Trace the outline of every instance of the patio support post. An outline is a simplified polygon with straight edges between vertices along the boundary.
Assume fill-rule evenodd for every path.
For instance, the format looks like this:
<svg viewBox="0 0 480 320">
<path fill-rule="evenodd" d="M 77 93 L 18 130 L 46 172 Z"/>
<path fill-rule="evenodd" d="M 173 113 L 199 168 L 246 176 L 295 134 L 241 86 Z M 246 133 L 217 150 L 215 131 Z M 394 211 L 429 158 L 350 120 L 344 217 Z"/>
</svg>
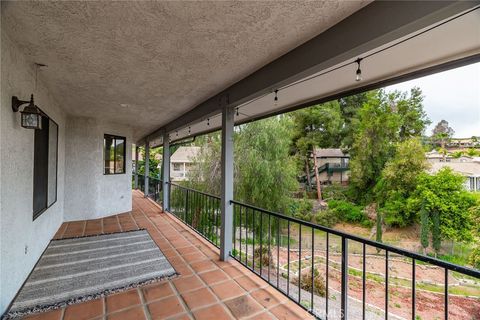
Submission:
<svg viewBox="0 0 480 320">
<path fill-rule="evenodd" d="M 139 146 L 137 145 L 135 145 L 135 170 L 134 183 L 135 189 L 138 189 L 138 166 L 139 150 Z"/>
<path fill-rule="evenodd" d="M 166 131 L 163 136 L 163 155 L 162 159 L 163 165 L 162 164 L 163 170 L 163 178 L 162 182 L 163 186 L 163 210 L 168 212 L 170 205 L 169 207 L 169 203 L 170 173 L 170 146 L 169 135 Z"/>
<path fill-rule="evenodd" d="M 150 147 L 148 139 L 147 142 L 145 144 L 145 158 L 144 165 L 145 163 L 144 174 L 144 181 L 145 185 L 144 190 L 144 197 L 148 197 L 149 189 L 149 161 Z"/>
<path fill-rule="evenodd" d="M 221 226 L 220 249 L 220 258 L 223 262 L 229 259 L 232 248 L 233 222 L 233 206 L 230 201 L 233 200 L 233 140 L 234 118 L 234 108 L 225 105 L 222 110 L 222 135 L 221 174 L 222 181 L 221 200 Z"/>
</svg>

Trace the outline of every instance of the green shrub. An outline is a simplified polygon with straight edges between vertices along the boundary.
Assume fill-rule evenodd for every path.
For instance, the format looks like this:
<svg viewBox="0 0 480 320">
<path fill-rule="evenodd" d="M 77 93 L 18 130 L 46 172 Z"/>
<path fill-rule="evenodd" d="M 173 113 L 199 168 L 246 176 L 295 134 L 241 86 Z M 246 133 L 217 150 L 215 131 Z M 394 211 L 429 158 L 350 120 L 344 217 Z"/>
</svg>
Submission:
<svg viewBox="0 0 480 320">
<path fill-rule="evenodd" d="M 326 296 L 326 287 L 324 278 L 319 273 L 315 268 L 314 273 L 313 290 L 314 294 L 324 297 Z M 302 273 L 300 280 L 300 285 L 303 290 L 310 292 L 312 291 L 312 276 L 311 271 L 306 272 Z M 293 279 L 291 283 L 298 283 L 298 276 L 297 279 Z"/>
<path fill-rule="evenodd" d="M 469 257 L 469 264 L 470 264 L 475 268 L 480 269 L 480 246 L 479 246 L 475 248 L 474 248 L 472 252 Z"/>
<path fill-rule="evenodd" d="M 339 222 L 339 219 L 337 213 L 331 210 L 322 210 L 316 214 L 314 218 L 316 223 L 323 226 L 327 227 L 331 227 L 335 225 L 335 224 Z"/>
<path fill-rule="evenodd" d="M 335 212 L 339 219 L 345 221 L 355 223 L 360 223 L 367 219 L 367 218 L 363 211 L 361 207 L 349 202 L 341 200 L 333 200 L 328 202 L 329 210 Z"/>
<path fill-rule="evenodd" d="M 323 198 L 325 201 L 336 200 L 346 200 L 348 199 L 347 195 L 348 187 L 342 185 L 337 183 L 336 183 L 322 187 L 322 194 Z"/>
</svg>

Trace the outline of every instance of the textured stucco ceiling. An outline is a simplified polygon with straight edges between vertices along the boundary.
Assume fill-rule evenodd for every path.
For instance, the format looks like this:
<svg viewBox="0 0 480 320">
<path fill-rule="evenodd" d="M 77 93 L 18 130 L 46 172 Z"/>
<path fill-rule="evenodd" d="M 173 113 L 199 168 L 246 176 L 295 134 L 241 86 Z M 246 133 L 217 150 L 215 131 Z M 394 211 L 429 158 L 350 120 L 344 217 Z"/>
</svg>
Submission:
<svg viewBox="0 0 480 320">
<path fill-rule="evenodd" d="M 32 61 L 47 64 L 49 68 L 42 68 L 40 76 L 44 79 L 57 100 L 69 114 L 96 117 L 119 123 L 132 125 L 135 129 L 135 137 L 139 137 L 179 116 L 189 109 L 264 65 L 332 26 L 371 1 L 211 2 L 16 2 L 2 1 L 2 26 Z"/>
</svg>

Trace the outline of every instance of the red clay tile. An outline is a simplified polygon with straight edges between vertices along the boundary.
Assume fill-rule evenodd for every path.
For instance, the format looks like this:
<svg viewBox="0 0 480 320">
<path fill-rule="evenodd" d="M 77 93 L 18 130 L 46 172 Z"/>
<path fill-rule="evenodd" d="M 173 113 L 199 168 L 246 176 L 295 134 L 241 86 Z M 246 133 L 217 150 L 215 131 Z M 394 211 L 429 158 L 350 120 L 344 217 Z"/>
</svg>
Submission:
<svg viewBox="0 0 480 320">
<path fill-rule="evenodd" d="M 190 276 L 186 277 L 180 277 L 172 281 L 178 291 L 181 293 L 197 289 L 203 287 L 203 285 L 199 278 L 196 276 Z"/>
<path fill-rule="evenodd" d="M 202 279 L 204 281 L 209 285 L 224 281 L 229 279 L 229 277 L 219 269 L 216 270 L 210 271 L 209 271 L 199 274 L 199 275 Z"/>
<path fill-rule="evenodd" d="M 277 319 L 274 316 L 267 312 L 263 312 L 261 313 L 248 318 L 248 320 L 272 320 Z"/>
<path fill-rule="evenodd" d="M 206 288 L 202 288 L 196 290 L 187 292 L 182 294 L 182 297 L 186 303 L 190 310 L 209 305 L 213 304 L 217 301 L 214 295 Z"/>
<path fill-rule="evenodd" d="M 190 264 L 190 265 L 194 271 L 195 270 L 198 273 L 216 269 L 218 268 L 214 263 L 209 260 L 200 260 L 202 261 L 197 261 Z"/>
<path fill-rule="evenodd" d="M 243 277 L 236 278 L 235 281 L 243 288 L 248 291 L 256 290 L 257 289 L 262 288 L 262 286 L 257 282 L 252 279 L 252 277 L 246 276 L 241 276 Z"/>
<path fill-rule="evenodd" d="M 137 305 L 141 303 L 138 293 L 137 289 L 133 289 L 124 292 L 108 296 L 107 295 L 106 302 L 106 307 L 107 313 L 109 313 L 122 309 L 132 306 Z"/>
<path fill-rule="evenodd" d="M 138 306 L 133 308 L 132 308 L 109 315 L 108 314 L 107 320 L 138 320 L 147 319 L 144 310 L 142 306 Z"/>
<path fill-rule="evenodd" d="M 194 312 L 193 313 L 195 319 L 198 320 L 209 320 L 213 319 L 218 320 L 229 320 L 233 318 L 227 313 L 227 311 L 219 304 L 215 304 L 217 305 L 210 306 L 205 308 L 199 309 Z"/>
<path fill-rule="evenodd" d="M 168 297 L 175 294 L 169 282 L 162 282 L 157 284 L 153 284 L 143 288 L 144 295 L 147 302 L 167 297 Z"/>
<path fill-rule="evenodd" d="M 239 286 L 236 282 L 232 280 L 229 280 L 218 284 L 212 285 L 211 288 L 220 300 L 224 300 L 236 297 L 247 294 L 247 292 Z"/>
<path fill-rule="evenodd" d="M 168 298 L 162 299 L 152 303 L 148 304 L 148 309 L 151 315 L 152 319 L 164 319 L 184 312 L 184 309 L 181 304 L 180 300 L 175 296 L 173 296 Z"/>
<path fill-rule="evenodd" d="M 236 278 L 247 274 L 247 272 L 251 272 L 250 271 L 240 267 L 234 266 L 228 266 L 221 269 L 226 273 L 232 278 Z"/>
<path fill-rule="evenodd" d="M 309 319 L 313 317 L 303 317 L 296 313 L 293 308 L 292 308 L 285 304 L 281 304 L 277 306 L 271 309 L 270 308 L 270 312 L 280 320 L 292 320 L 299 319 L 297 320 Z M 294 309 L 301 307 L 295 306 L 296 308 Z"/>
<path fill-rule="evenodd" d="M 251 293 L 251 296 L 259 303 L 264 307 L 266 308 L 270 308 L 279 304 L 281 301 L 279 300 L 269 292 L 268 291 L 264 289 L 260 289 Z"/>
<path fill-rule="evenodd" d="M 84 303 L 71 305 L 66 308 L 64 316 L 64 320 L 82 320 L 91 319 L 99 316 L 103 314 L 103 299 L 98 299 L 90 301 Z"/>
<path fill-rule="evenodd" d="M 263 309 L 252 297 L 248 296 L 241 296 L 239 297 L 225 301 L 225 305 L 229 308 L 235 318 L 241 318 L 248 317 L 263 310 Z"/>
</svg>

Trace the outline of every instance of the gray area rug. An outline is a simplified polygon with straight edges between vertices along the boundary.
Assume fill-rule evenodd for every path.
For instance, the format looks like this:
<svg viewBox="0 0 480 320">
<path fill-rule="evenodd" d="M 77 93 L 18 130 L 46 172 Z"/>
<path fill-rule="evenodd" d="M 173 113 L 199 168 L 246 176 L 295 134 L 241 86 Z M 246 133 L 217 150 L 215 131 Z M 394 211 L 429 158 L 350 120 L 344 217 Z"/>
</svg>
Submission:
<svg viewBox="0 0 480 320">
<path fill-rule="evenodd" d="M 138 230 L 111 234 L 59 240 L 52 240 L 17 296 L 14 301 L 8 313 L 4 315 L 3 319 L 10 319 L 41 311 L 45 311 L 71 304 L 91 300 L 107 294 L 121 291 L 144 284 L 172 277 L 177 274 L 146 230 Z"/>
</svg>

